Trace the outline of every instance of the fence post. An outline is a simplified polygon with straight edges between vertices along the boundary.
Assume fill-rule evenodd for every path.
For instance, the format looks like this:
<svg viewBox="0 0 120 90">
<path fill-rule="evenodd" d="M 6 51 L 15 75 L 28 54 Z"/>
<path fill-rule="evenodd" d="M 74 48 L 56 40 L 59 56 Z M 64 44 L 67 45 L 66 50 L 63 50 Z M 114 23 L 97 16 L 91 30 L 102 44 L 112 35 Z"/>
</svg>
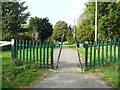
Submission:
<svg viewBox="0 0 120 90">
<path fill-rule="evenodd" d="M 38 41 L 36 41 L 36 60 L 38 64 Z"/>
<path fill-rule="evenodd" d="M 94 69 L 96 65 L 96 40 L 94 43 Z"/>
<path fill-rule="evenodd" d="M 16 46 L 15 44 L 16 48 L 16 58 L 18 58 L 18 40 L 16 40 Z"/>
<path fill-rule="evenodd" d="M 110 39 L 110 62 L 112 62 L 112 39 Z"/>
<path fill-rule="evenodd" d="M 106 63 L 108 60 L 108 40 L 106 40 Z"/>
<path fill-rule="evenodd" d="M 42 52 L 43 42 L 41 40 L 40 45 L 40 68 L 42 65 Z"/>
<path fill-rule="evenodd" d="M 15 42 L 13 38 L 11 41 L 12 42 L 11 45 L 11 54 L 12 60 L 15 59 L 15 44 L 14 46 Z"/>
<path fill-rule="evenodd" d="M 120 38 L 118 38 L 118 61 L 120 61 Z"/>
<path fill-rule="evenodd" d="M 98 65 L 100 65 L 100 41 L 98 41 Z"/>
<path fill-rule="evenodd" d="M 32 41 L 30 39 L 29 43 L 30 53 L 30 63 L 32 60 Z"/>
<path fill-rule="evenodd" d="M 35 41 L 32 41 L 32 50 L 33 48 L 32 57 L 32 62 L 34 62 L 35 58 L 35 50 L 34 52 L 35 46 Z"/>
<path fill-rule="evenodd" d="M 21 40 L 19 40 L 19 52 L 20 56 L 19 54 L 21 60 Z"/>
<path fill-rule="evenodd" d="M 46 51 L 45 53 L 46 49 L 45 51 L 46 47 L 46 42 L 44 40 L 43 44 L 44 48 L 43 46 L 43 64 L 45 68 L 45 60 L 46 62 L 45 57 Z"/>
<path fill-rule="evenodd" d="M 87 69 L 88 65 L 88 44 L 85 44 L 85 66 Z"/>
<path fill-rule="evenodd" d="M 114 38 L 114 62 L 116 62 L 116 38 Z"/>
<path fill-rule="evenodd" d="M 26 61 L 28 61 L 28 40 L 26 40 Z"/>
<path fill-rule="evenodd" d="M 102 42 L 102 65 L 104 65 L 104 39 Z"/>
<path fill-rule="evenodd" d="M 23 57 L 23 62 L 25 59 L 25 49 L 24 45 L 25 47 L 24 43 L 25 44 L 23 39 L 22 44 L 23 49 L 22 47 L 23 51 L 22 49 L 23 53 L 22 51 L 23 55 L 22 54 Z"/>
<path fill-rule="evenodd" d="M 48 69 L 49 59 L 49 42 L 47 42 L 47 67 Z"/>
<path fill-rule="evenodd" d="M 92 41 L 90 41 L 90 66 L 92 66 Z"/>
</svg>

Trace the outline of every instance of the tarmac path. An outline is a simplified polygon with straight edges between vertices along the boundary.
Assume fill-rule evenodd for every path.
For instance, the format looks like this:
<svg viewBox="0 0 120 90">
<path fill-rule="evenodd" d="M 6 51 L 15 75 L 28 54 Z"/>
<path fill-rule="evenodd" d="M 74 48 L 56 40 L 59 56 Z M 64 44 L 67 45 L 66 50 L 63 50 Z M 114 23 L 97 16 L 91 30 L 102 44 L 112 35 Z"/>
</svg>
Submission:
<svg viewBox="0 0 120 90">
<path fill-rule="evenodd" d="M 67 46 L 63 45 L 63 47 L 60 60 L 59 67 L 57 70 L 52 70 L 54 71 L 47 74 L 45 74 L 43 79 L 42 80 L 38 80 L 38 81 L 31 85 L 31 88 L 111 88 L 111 87 L 107 85 L 105 81 L 101 80 L 100 78 L 95 75 L 88 73 L 84 72 L 80 72 L 78 58 L 76 50 L 74 50 L 70 48 Z M 54 54 L 54 60 L 57 60 L 57 57 L 59 49 L 55 49 Z M 82 62 L 83 64 L 83 61 Z"/>
</svg>

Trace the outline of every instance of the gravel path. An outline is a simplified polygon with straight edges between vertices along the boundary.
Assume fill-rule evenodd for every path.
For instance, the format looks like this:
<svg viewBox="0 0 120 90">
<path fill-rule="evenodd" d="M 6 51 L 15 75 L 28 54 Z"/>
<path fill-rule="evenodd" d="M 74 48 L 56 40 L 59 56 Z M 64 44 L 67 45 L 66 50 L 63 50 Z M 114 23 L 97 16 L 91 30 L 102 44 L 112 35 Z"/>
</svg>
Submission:
<svg viewBox="0 0 120 90">
<path fill-rule="evenodd" d="M 38 81 L 32 85 L 31 84 L 31 88 L 109 88 L 111 87 L 107 85 L 104 81 L 100 80 L 100 78 L 92 74 L 91 74 L 84 72 L 80 72 L 78 62 L 77 52 L 74 50 L 64 45 L 63 46 L 62 52 L 61 55 L 62 53 L 60 60 L 59 69 L 55 70 L 52 72 L 48 74 L 45 74 L 43 79 Z M 54 55 L 54 59 L 57 60 L 58 51 L 60 50 L 56 49 L 55 48 Z"/>
</svg>

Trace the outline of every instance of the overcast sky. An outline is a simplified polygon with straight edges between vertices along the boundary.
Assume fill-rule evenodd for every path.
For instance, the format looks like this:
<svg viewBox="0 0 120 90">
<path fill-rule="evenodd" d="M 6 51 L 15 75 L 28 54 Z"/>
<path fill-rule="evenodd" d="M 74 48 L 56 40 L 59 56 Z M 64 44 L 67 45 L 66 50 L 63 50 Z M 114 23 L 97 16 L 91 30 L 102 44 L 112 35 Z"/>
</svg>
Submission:
<svg viewBox="0 0 120 90">
<path fill-rule="evenodd" d="M 28 11 L 29 11 L 31 15 L 30 17 L 34 17 L 36 16 L 41 18 L 48 17 L 48 18 L 53 25 L 55 25 L 56 22 L 60 20 L 67 22 L 69 24 L 75 25 L 74 24 L 74 19 L 78 19 L 79 15 L 83 12 L 85 7 L 84 3 L 85 3 L 89 0 L 21 0 L 26 2 L 26 5 L 28 5 Z"/>
</svg>

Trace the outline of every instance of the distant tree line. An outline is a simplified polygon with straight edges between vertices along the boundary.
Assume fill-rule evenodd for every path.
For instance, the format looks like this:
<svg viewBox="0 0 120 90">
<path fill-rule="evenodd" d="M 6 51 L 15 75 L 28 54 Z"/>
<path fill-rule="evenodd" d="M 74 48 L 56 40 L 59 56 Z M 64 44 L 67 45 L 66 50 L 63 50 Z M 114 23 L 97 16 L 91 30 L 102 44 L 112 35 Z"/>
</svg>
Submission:
<svg viewBox="0 0 120 90">
<path fill-rule="evenodd" d="M 0 33 L 2 33 L 2 36 L 1 40 L 11 40 L 12 38 L 26 40 L 38 40 L 42 41 L 49 40 L 53 40 L 60 41 L 63 34 L 65 34 L 65 39 L 63 40 L 67 40 L 69 43 L 73 43 L 74 42 L 73 37 L 73 33 L 76 33 L 76 37 L 78 42 L 83 43 L 86 41 L 94 41 L 95 35 L 95 2 L 89 2 L 85 4 L 86 6 L 85 10 L 84 11 L 79 17 L 77 21 L 77 26 L 73 26 L 69 25 L 64 21 L 60 21 L 56 22 L 55 26 L 53 27 L 54 26 L 50 23 L 48 18 L 31 17 L 29 21 L 29 24 L 26 23 L 30 14 L 29 12 L 25 12 L 28 8 L 28 6 L 24 6 L 25 2 L 21 2 L 17 1 L 18 2 L 2 2 L 2 32 L 0 30 Z M 113 38 L 120 38 L 120 1 L 116 2 L 98 2 L 98 40 L 103 40 Z M 73 31 L 76 29 L 76 32 Z"/>
</svg>

